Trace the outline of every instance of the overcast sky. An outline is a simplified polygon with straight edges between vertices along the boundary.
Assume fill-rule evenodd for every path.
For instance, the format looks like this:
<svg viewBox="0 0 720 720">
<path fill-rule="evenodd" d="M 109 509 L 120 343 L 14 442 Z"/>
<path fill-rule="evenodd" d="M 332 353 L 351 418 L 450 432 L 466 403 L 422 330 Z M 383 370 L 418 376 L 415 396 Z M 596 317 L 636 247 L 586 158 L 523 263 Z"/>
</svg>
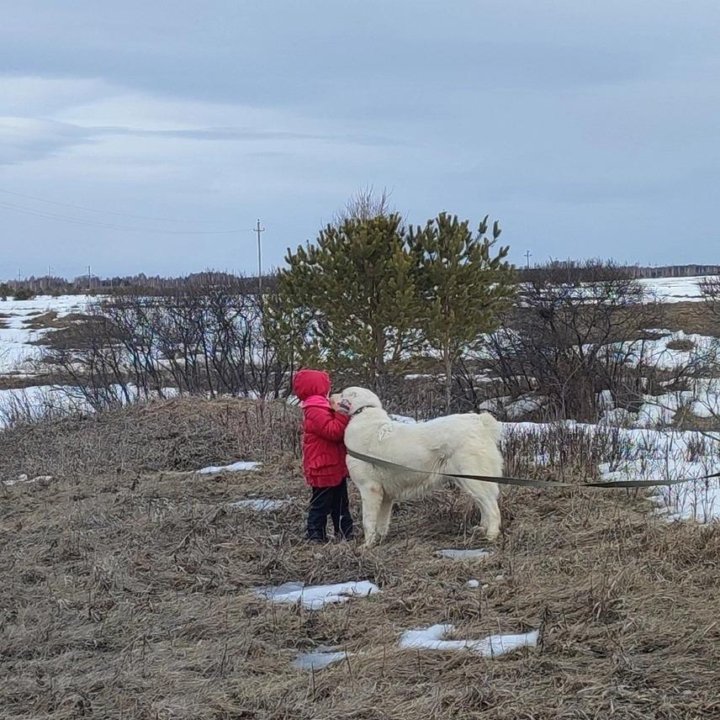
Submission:
<svg viewBox="0 0 720 720">
<path fill-rule="evenodd" d="M 486 213 L 500 221 L 516 264 L 553 259 L 599 257 L 643 264 L 720 262 L 717 222 L 720 167 L 720 6 L 717 0 L 606 0 L 594 4 L 572 0 L 363 0 L 263 1 L 0 0 L 0 279 L 48 272 L 75 277 L 90 265 L 97 274 L 182 274 L 209 268 L 255 272 L 255 221 L 262 219 L 265 266 L 282 264 L 286 248 L 312 240 L 354 192 L 369 186 L 389 189 L 393 205 L 416 225 L 445 209 L 477 223 Z"/>
</svg>

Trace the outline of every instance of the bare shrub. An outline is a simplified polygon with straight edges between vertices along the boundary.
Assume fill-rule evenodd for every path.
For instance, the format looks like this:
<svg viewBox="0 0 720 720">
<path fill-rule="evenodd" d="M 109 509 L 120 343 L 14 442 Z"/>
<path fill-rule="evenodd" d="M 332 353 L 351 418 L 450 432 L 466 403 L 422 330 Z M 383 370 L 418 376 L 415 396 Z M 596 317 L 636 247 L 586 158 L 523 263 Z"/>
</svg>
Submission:
<svg viewBox="0 0 720 720">
<path fill-rule="evenodd" d="M 556 472 L 555 478 L 570 482 L 586 482 L 597 478 L 599 463 L 617 463 L 625 456 L 626 450 L 619 429 L 561 423 L 556 423 L 549 425 L 538 425 L 530 428 L 519 426 L 510 426 L 504 435 L 502 451 L 506 461 L 506 475 L 514 477 L 531 477 Z"/>
<path fill-rule="evenodd" d="M 16 389 L 0 399 L 0 428 L 10 428 L 34 424 L 46 420 L 53 421 L 86 409 L 82 404 L 76 404 L 63 393 L 58 392 L 58 388 L 38 386 L 24 389 Z"/>
<path fill-rule="evenodd" d="M 133 401 L 137 399 L 162 398 L 175 393 L 185 394 L 279 396 L 283 390 L 287 368 L 266 338 L 261 301 L 238 277 L 205 275 L 199 280 L 154 296 L 125 291 L 94 305 L 89 312 L 90 318 L 76 331 L 74 346 L 81 349 L 58 348 L 50 352 L 50 361 L 60 366 L 90 404 L 96 409 Z"/>
<path fill-rule="evenodd" d="M 717 323 L 720 329 L 720 276 L 713 276 L 702 280 L 699 285 L 705 308 Z"/>
<path fill-rule="evenodd" d="M 656 309 L 639 282 L 630 276 L 628 269 L 593 261 L 581 266 L 551 267 L 520 289 L 520 302 L 511 311 L 500 329 L 489 337 L 486 352 L 487 361 L 502 381 L 506 394 L 516 398 L 531 389 L 544 398 L 549 417 L 597 420 L 601 407 L 600 393 L 607 390 L 616 406 L 628 406 L 644 391 L 646 370 L 651 364 L 643 338 L 643 329 L 655 325 Z"/>
<path fill-rule="evenodd" d="M 692 429 L 707 433 L 709 437 L 717 440 L 720 436 L 720 340 L 712 338 L 704 338 L 704 342 L 694 344 L 690 350 L 684 351 L 687 356 L 674 370 L 672 380 L 665 381 L 654 399 L 645 399 L 656 406 L 668 416 L 672 416 L 673 425 L 680 429 Z"/>
</svg>

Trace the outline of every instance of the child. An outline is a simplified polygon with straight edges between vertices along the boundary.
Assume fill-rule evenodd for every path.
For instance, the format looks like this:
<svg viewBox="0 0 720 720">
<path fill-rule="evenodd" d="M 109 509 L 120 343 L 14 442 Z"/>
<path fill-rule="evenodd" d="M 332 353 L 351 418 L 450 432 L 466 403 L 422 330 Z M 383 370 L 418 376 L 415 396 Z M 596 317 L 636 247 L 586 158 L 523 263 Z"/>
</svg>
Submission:
<svg viewBox="0 0 720 720">
<path fill-rule="evenodd" d="M 312 541 L 324 543 L 327 539 L 326 531 L 327 515 L 331 516 L 336 536 L 348 540 L 352 535 L 353 523 L 349 508 L 347 485 L 346 449 L 343 441 L 345 429 L 349 421 L 349 417 L 334 410 L 329 399 L 331 383 L 327 372 L 309 369 L 302 369 L 296 373 L 293 379 L 293 393 L 302 401 L 303 415 L 303 468 L 307 484 L 312 487 L 312 495 L 307 522 L 307 538 Z"/>
</svg>

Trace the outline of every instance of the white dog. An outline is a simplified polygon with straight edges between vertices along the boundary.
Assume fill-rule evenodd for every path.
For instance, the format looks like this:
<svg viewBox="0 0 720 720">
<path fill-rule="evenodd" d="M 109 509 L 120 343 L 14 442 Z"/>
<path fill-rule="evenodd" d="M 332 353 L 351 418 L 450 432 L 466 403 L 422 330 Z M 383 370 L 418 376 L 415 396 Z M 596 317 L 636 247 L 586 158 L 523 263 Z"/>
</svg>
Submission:
<svg viewBox="0 0 720 720">
<path fill-rule="evenodd" d="M 376 394 L 365 388 L 351 386 L 332 398 L 336 407 L 352 417 L 345 431 L 345 443 L 349 450 L 427 472 L 425 474 L 377 465 L 348 456 L 347 465 L 351 478 L 361 493 L 365 545 L 370 546 L 387 535 L 393 502 L 423 493 L 443 481 L 438 472 L 502 477 L 503 461 L 498 445 L 500 434 L 500 424 L 489 414 L 455 414 L 416 424 L 405 424 L 391 420 Z M 496 483 L 476 480 L 454 479 L 455 484 L 470 494 L 481 513 L 481 529 L 489 540 L 495 539 L 500 533 L 501 518 L 498 504 L 499 488 Z"/>
</svg>

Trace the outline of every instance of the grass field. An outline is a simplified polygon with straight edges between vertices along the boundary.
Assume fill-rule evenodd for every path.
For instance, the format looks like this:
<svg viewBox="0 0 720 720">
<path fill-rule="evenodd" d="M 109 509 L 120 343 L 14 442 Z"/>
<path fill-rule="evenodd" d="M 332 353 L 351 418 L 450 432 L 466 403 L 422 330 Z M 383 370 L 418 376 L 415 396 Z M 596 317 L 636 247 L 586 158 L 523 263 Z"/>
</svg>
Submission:
<svg viewBox="0 0 720 720">
<path fill-rule="evenodd" d="M 239 401 L 175 400 L 93 417 L 12 429 L 0 434 L 0 480 L 0 521 L 0 714 L 1 718 L 318 718 L 695 718 L 720 716 L 720 628 L 717 623 L 720 541 L 718 526 L 662 522 L 645 498 L 624 492 L 510 490 L 503 493 L 504 532 L 500 543 L 489 545 L 471 533 L 478 518 L 465 497 L 449 489 L 398 507 L 387 543 L 367 552 L 357 542 L 308 545 L 301 539 L 307 498 L 297 459 L 297 419 L 291 409 Z M 466 650 L 399 649 L 402 633 L 439 623 L 453 624 L 456 640 L 540 630 L 538 646 L 491 658 Z M 252 592 L 255 588 L 300 580 L 311 585 L 362 580 L 374 582 L 381 592 L 317 610 L 274 604 Z M 330 647 L 348 656 L 324 669 L 302 670 L 292 666 L 299 653 Z M 256 471 L 198 476 L 193 470 L 240 459 L 264 461 Z M 253 497 L 291 501 L 278 512 L 232 507 L 232 502 Z M 456 560 L 436 556 L 439 550 L 483 547 L 493 551 L 486 559 Z M 53 477 L 18 483 L 18 473 Z M 584 459 L 571 458 L 579 480 Z M 359 500 L 353 493 L 352 506 L 359 521 Z"/>
</svg>

